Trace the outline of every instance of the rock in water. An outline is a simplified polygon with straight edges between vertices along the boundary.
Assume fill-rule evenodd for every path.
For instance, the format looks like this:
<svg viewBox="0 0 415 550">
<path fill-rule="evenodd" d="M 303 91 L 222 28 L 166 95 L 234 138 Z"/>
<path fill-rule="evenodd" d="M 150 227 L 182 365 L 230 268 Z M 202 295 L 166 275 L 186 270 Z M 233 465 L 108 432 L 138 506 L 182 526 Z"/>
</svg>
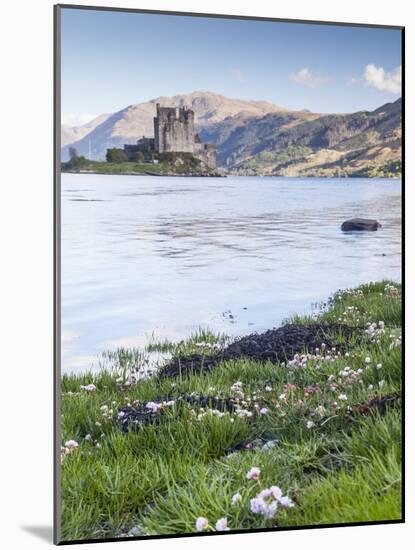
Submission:
<svg viewBox="0 0 415 550">
<path fill-rule="evenodd" d="M 381 227 L 381 224 L 376 220 L 367 219 L 361 218 L 352 218 L 354 219 L 347 220 L 342 223 L 341 228 L 342 231 L 377 231 L 377 229 Z"/>
</svg>

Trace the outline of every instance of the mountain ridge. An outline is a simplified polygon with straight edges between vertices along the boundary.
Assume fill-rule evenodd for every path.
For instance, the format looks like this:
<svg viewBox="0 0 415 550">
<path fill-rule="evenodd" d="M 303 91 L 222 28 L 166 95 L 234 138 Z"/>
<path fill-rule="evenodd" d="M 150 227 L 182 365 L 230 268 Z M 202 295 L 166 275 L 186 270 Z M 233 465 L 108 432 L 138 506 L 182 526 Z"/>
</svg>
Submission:
<svg viewBox="0 0 415 550">
<path fill-rule="evenodd" d="M 134 143 L 140 136 L 153 136 L 153 119 L 156 103 L 166 106 L 181 106 L 186 105 L 194 110 L 196 127 L 203 141 L 217 144 L 219 164 L 228 172 L 247 175 L 323 176 L 338 175 L 366 175 L 392 163 L 401 162 L 401 99 L 384 104 L 372 111 L 364 110 L 353 113 L 333 114 L 312 113 L 307 110 L 295 111 L 264 101 L 230 99 L 212 92 L 193 92 L 189 94 L 179 94 L 171 97 L 161 96 L 146 102 L 130 105 L 114 114 L 106 115 L 97 123 L 97 119 L 88 124 L 93 128 L 75 142 L 67 143 L 62 149 L 62 160 L 68 159 L 68 149 L 70 145 L 76 148 L 79 154 L 87 156 L 91 147 L 92 159 L 103 160 L 107 147 L 122 147 L 124 143 Z"/>
</svg>

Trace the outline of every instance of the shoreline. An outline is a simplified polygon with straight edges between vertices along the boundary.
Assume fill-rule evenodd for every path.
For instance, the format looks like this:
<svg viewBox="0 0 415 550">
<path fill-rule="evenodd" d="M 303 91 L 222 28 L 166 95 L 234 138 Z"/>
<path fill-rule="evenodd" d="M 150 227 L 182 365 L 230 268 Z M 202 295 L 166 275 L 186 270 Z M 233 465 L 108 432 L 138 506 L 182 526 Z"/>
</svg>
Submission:
<svg viewBox="0 0 415 550">
<path fill-rule="evenodd" d="M 136 172 L 132 171 L 121 172 L 117 172 L 119 173 L 84 170 L 86 171 L 78 170 L 61 170 L 60 174 L 75 174 L 84 175 L 88 174 L 95 175 L 127 176 L 158 177 L 190 177 L 221 178 L 227 177 L 227 175 L 215 174 L 188 174 L 153 172 L 149 171 L 145 172 Z"/>
<path fill-rule="evenodd" d="M 219 174 L 196 174 L 160 173 L 148 171 L 146 172 L 121 172 L 117 173 L 113 172 L 109 172 L 73 170 L 61 170 L 60 174 L 97 175 L 122 176 L 160 177 L 170 177 L 209 178 L 225 178 L 229 177 L 242 178 L 274 178 L 291 180 L 298 179 L 307 179 L 311 180 L 316 179 L 320 180 L 324 179 L 331 180 L 335 179 L 344 180 L 361 180 L 365 179 L 370 180 L 381 180 L 399 182 L 397 181 L 402 181 L 402 177 L 357 176 L 351 175 L 347 177 L 341 176 L 305 176 L 307 175 L 293 176 L 269 175 L 270 174 L 258 175 Z"/>
<path fill-rule="evenodd" d="M 229 345 L 212 333 L 201 332 L 180 343 L 158 342 L 152 348 L 170 349 L 178 364 L 187 362 L 187 367 L 144 379 L 137 378 L 137 368 L 143 358 L 136 350 L 124 348 L 113 354 L 114 369 L 61 377 L 61 447 L 62 541 L 72 541 L 194 533 L 197 517 L 206 517 L 211 523 L 225 517 L 230 531 L 254 529 L 401 520 L 402 426 L 402 328 L 401 285 L 386 280 L 336 292 L 315 318 L 293 316 L 286 325 L 307 336 L 307 347 L 301 352 L 286 347 L 273 356 L 269 344 L 278 346 L 278 329 L 249 337 L 249 349 L 243 339 Z M 278 498 L 285 494 L 275 514 L 263 514 L 252 505 L 268 487 L 278 490 Z M 208 368 L 202 366 L 221 352 L 223 356 Z M 188 367 L 190 358 L 202 368 Z M 87 512 L 80 521 L 79 508 Z"/>
</svg>

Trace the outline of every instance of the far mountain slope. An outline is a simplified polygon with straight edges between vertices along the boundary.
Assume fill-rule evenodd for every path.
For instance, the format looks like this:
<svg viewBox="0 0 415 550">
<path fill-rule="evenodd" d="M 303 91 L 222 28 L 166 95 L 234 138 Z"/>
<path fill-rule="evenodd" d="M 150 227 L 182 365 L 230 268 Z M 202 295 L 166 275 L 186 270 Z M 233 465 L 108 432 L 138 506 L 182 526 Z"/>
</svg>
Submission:
<svg viewBox="0 0 415 550">
<path fill-rule="evenodd" d="M 216 144 L 218 149 L 218 162 L 227 172 L 248 175 L 321 176 L 372 175 L 384 176 L 401 172 L 401 100 L 386 104 L 373 111 L 361 111 L 349 114 L 320 114 L 307 111 L 291 111 L 266 102 L 236 100 L 208 92 L 195 92 L 190 94 L 156 98 L 148 102 L 132 105 L 112 115 L 105 115 L 97 125 L 72 144 L 80 154 L 98 160 L 105 159 L 106 149 L 110 147 L 122 147 L 124 143 L 135 143 L 142 135 L 153 136 L 153 120 L 156 102 L 166 106 L 188 106 L 195 111 L 196 127 L 203 142 Z M 68 159 L 68 144 L 62 150 L 62 160 Z"/>
<path fill-rule="evenodd" d="M 61 143 L 62 147 L 70 144 L 80 140 L 92 131 L 99 125 L 107 119 L 111 114 L 101 114 L 95 118 L 91 121 L 83 125 L 75 127 L 68 126 L 63 124 L 61 128 Z"/>
<path fill-rule="evenodd" d="M 219 163 L 234 172 L 242 174 L 266 174 L 295 176 L 300 175 L 362 175 L 371 167 L 378 167 L 401 159 L 401 99 L 385 105 L 371 112 L 365 111 L 350 114 L 334 115 L 316 115 L 301 112 L 271 113 L 260 118 L 252 118 L 240 121 L 236 119 L 226 120 L 201 131 L 202 140 L 217 143 Z"/>
<path fill-rule="evenodd" d="M 163 106 L 181 106 L 186 105 L 195 111 L 195 121 L 198 130 L 237 115 L 245 119 L 251 117 L 261 117 L 267 113 L 285 111 L 281 107 L 265 101 L 248 101 L 228 98 L 222 95 L 209 92 L 194 92 L 190 94 L 185 94 L 168 97 L 162 96 L 147 102 L 131 105 L 114 114 L 110 115 L 98 125 L 89 133 L 78 137 L 71 143 L 65 140 L 65 145 L 72 144 L 77 150 L 79 154 L 88 156 L 91 144 L 91 158 L 97 160 L 104 160 L 107 147 L 118 147 L 126 143 L 135 143 L 137 139 L 143 136 L 153 136 L 153 119 L 156 109 L 156 104 L 159 103 Z M 62 151 L 62 160 L 68 160 L 68 147 L 64 147 Z"/>
</svg>

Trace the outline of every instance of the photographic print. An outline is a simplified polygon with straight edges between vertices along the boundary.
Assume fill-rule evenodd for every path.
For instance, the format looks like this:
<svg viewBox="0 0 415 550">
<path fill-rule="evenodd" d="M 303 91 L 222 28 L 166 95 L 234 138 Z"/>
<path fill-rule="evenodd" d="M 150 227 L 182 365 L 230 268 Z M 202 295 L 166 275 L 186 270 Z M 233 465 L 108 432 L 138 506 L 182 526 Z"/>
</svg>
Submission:
<svg viewBox="0 0 415 550">
<path fill-rule="evenodd" d="M 402 521 L 402 234 L 403 28 L 70 6 L 55 6 L 56 222 L 56 400 L 55 543 L 65 543 L 351 525 Z"/>
</svg>

